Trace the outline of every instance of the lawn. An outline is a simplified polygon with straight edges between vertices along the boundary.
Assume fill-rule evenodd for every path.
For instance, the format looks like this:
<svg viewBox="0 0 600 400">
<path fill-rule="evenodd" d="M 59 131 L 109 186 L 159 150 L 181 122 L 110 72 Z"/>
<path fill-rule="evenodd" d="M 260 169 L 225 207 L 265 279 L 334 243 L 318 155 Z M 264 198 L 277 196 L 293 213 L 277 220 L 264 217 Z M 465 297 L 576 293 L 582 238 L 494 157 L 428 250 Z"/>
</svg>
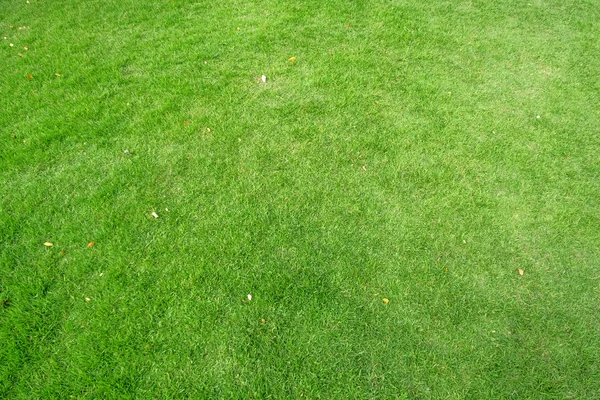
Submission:
<svg viewBox="0 0 600 400">
<path fill-rule="evenodd" d="M 367 0 L 82 1 L 0 0 L 0 398 L 230 398 L 387 399 L 600 398 L 600 3 L 596 0 L 467 1 Z"/>
</svg>

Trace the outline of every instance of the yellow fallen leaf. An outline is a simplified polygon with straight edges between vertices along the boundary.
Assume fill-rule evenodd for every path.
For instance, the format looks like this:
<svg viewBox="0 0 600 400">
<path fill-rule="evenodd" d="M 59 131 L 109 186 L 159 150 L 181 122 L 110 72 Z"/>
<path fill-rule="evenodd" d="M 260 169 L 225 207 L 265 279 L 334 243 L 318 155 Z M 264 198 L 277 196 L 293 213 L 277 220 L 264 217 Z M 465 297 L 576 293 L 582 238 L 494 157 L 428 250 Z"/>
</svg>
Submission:
<svg viewBox="0 0 600 400">
<path fill-rule="evenodd" d="M 524 270 L 522 269 L 518 269 L 518 271 L 519 275 L 523 276 L 524 274 Z"/>
<path fill-rule="evenodd" d="M 287 60 L 290 62 L 295 62 L 296 61 L 296 57 L 292 57 Z"/>
<path fill-rule="evenodd" d="M 58 77 L 62 76 L 58 73 L 55 73 L 56 78 L 57 77 Z"/>
<path fill-rule="evenodd" d="M 29 50 L 28 46 L 24 46 L 24 50 L 28 51 Z"/>
<path fill-rule="evenodd" d="M 94 246 L 95 242 L 93 241 L 91 241 L 87 246 L 88 248 L 92 248 Z"/>
<path fill-rule="evenodd" d="M 51 247 L 54 245 L 50 242 L 46 242 L 45 241 L 44 246 Z"/>
<path fill-rule="evenodd" d="M 384 304 L 388 304 L 389 303 L 389 299 L 385 298 L 382 299 L 382 300 Z"/>
<path fill-rule="evenodd" d="M 91 299 L 89 297 L 85 297 L 85 301 L 90 301 Z"/>
<path fill-rule="evenodd" d="M 265 324 L 264 323 L 266 322 L 264 318 L 262 320 L 261 318 L 261 323 Z"/>
<path fill-rule="evenodd" d="M 29 74 L 27 77 L 28 80 L 31 80 L 33 78 L 32 74 Z"/>
</svg>

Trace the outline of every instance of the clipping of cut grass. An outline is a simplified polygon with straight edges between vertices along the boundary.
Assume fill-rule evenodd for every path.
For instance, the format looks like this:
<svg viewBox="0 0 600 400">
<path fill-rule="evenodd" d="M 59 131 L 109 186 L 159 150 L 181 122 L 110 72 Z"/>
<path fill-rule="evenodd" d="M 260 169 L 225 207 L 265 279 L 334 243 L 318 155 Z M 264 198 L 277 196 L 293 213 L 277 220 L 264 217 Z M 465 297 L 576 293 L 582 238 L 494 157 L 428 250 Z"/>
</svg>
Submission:
<svg viewBox="0 0 600 400">
<path fill-rule="evenodd" d="M 0 0 L 0 398 L 271 398 L 600 398 L 600 131 L 600 8 L 596 1 L 318 1 L 83 1 Z"/>
</svg>

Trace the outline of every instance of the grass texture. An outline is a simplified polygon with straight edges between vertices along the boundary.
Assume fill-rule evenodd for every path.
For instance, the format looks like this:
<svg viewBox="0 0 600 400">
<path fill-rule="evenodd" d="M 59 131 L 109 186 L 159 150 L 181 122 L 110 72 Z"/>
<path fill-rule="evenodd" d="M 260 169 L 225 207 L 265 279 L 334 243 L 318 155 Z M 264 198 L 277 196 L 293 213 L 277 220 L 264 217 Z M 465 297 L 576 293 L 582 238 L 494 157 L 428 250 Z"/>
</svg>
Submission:
<svg viewBox="0 0 600 400">
<path fill-rule="evenodd" d="M 84 1 L 0 0 L 0 398 L 235 398 L 382 399 L 600 398 L 600 57 L 600 2 L 593 0 L 470 1 L 364 0 Z"/>
</svg>

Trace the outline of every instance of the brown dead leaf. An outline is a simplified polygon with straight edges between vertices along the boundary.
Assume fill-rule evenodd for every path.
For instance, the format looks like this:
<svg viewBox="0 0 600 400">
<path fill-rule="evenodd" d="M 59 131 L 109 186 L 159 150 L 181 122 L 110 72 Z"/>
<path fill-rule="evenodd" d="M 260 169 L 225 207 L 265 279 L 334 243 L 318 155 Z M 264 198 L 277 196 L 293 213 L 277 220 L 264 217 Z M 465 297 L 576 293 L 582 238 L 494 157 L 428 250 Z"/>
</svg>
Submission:
<svg viewBox="0 0 600 400">
<path fill-rule="evenodd" d="M 49 242 L 44 242 L 44 246 L 48 247 L 52 247 L 53 245 L 53 243 Z"/>
<path fill-rule="evenodd" d="M 518 271 L 519 275 L 522 276 L 524 275 L 524 270 L 519 268 Z"/>
<path fill-rule="evenodd" d="M 184 125 L 189 125 L 189 121 L 184 121 Z"/>
<path fill-rule="evenodd" d="M 33 77 L 32 73 L 31 75 L 30 73 L 27 77 L 28 80 L 31 80 Z"/>
<path fill-rule="evenodd" d="M 10 298 L 5 299 L 2 303 L 3 308 L 4 307 L 8 307 L 10 302 Z"/>
<path fill-rule="evenodd" d="M 389 303 L 389 299 L 385 298 L 382 299 L 382 300 L 384 304 L 388 304 Z"/>
<path fill-rule="evenodd" d="M 96 242 L 92 241 L 88 243 L 87 247 L 88 249 L 93 247 L 95 243 Z"/>
<path fill-rule="evenodd" d="M 61 256 L 62 256 L 66 255 L 66 252 L 64 251 L 62 251 L 58 254 Z"/>
</svg>

